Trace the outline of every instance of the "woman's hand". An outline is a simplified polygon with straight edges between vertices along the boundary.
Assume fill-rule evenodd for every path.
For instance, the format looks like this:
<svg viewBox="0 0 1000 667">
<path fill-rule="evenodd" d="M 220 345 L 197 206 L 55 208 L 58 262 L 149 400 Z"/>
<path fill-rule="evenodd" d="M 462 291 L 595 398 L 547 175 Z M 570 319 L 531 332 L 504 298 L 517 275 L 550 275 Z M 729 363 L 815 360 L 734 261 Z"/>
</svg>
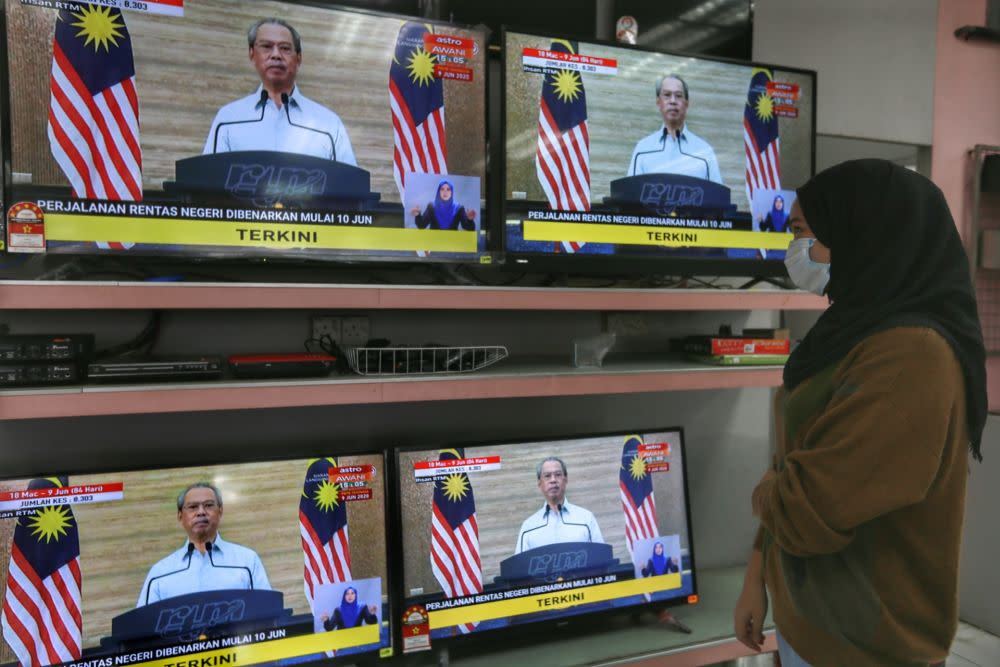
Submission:
<svg viewBox="0 0 1000 667">
<path fill-rule="evenodd" d="M 746 580 L 743 589 L 736 603 L 734 614 L 734 628 L 736 637 L 742 644 L 755 651 L 760 652 L 764 643 L 763 626 L 768 608 L 768 599 L 763 580 L 754 581 Z"/>
<path fill-rule="evenodd" d="M 415 216 L 419 215 L 420 211 L 419 207 L 413 206 L 410 211 L 411 215 Z"/>
<path fill-rule="evenodd" d="M 475 220 L 476 214 L 476 213 L 475 209 L 469 208 L 470 209 L 466 209 L 467 216 L 469 220 Z"/>
</svg>

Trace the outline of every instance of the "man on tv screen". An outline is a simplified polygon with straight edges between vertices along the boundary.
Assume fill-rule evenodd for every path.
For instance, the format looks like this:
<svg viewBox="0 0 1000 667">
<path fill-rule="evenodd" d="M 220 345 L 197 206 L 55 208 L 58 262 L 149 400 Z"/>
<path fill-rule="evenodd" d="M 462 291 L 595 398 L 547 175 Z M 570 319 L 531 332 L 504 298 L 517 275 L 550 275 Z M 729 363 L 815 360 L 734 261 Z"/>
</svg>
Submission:
<svg viewBox="0 0 1000 667">
<path fill-rule="evenodd" d="M 137 602 L 137 607 L 185 594 L 215 590 L 244 589 L 270 590 L 270 584 L 259 556 L 250 548 L 224 541 L 218 533 L 223 511 L 222 495 L 216 487 L 206 482 L 198 482 L 185 488 L 177 497 L 177 519 L 189 538 L 184 546 L 156 563 L 148 573 Z"/>
<path fill-rule="evenodd" d="M 301 39 L 296 29 L 286 21 L 276 18 L 267 18 L 256 21 L 248 30 L 249 59 L 260 77 L 261 85 L 253 94 L 225 105 L 216 113 L 202 153 L 261 150 L 306 154 L 357 166 L 356 160 L 346 128 L 336 113 L 304 96 L 296 84 L 296 76 L 302 61 Z"/>
<path fill-rule="evenodd" d="M 686 125 L 686 116 L 689 104 L 688 84 L 677 74 L 669 74 L 660 78 L 656 86 L 656 105 L 663 119 L 663 127 L 640 140 L 635 146 L 629 164 L 627 175 L 632 176 L 654 173 L 670 173 L 696 177 L 723 184 L 715 152 L 707 142 L 690 131 Z"/>
<path fill-rule="evenodd" d="M 522 523 L 514 553 L 518 554 L 531 549 L 556 543 L 575 542 L 585 542 L 604 543 L 603 538 L 595 517 L 590 511 L 567 502 L 565 497 L 568 480 L 566 464 L 558 457 L 547 457 L 536 466 L 536 473 L 538 486 L 545 500 L 543 507 L 529 517 Z"/>
</svg>

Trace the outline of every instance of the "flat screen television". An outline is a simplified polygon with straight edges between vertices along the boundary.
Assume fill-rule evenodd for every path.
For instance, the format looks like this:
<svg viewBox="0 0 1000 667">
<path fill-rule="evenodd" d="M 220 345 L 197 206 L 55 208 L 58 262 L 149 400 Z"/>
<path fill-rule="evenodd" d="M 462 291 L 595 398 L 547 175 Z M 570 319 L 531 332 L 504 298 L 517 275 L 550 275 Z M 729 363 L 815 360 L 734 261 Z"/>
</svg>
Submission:
<svg viewBox="0 0 1000 667">
<path fill-rule="evenodd" d="M 538 268 L 568 272 L 772 277 L 786 275 L 782 261 L 788 242 L 787 217 L 797 189 L 814 173 L 816 72 L 792 68 L 660 52 L 641 48 L 507 30 L 504 35 L 504 234 L 506 265 L 519 269 Z"/>
<path fill-rule="evenodd" d="M 697 588 L 685 473 L 683 431 L 677 427 L 545 440 L 528 440 L 437 449 L 397 451 L 402 557 L 403 650 L 420 648 L 413 643 L 438 641 L 472 634 L 624 608 L 697 602 Z M 429 636 L 421 634 L 421 623 L 429 629 Z"/>
<path fill-rule="evenodd" d="M 285 664 L 391 652 L 387 570 L 384 456 L 380 453 L 314 459 L 264 461 L 88 474 L 51 474 L 0 481 L 0 598 L 3 602 L 0 664 L 100 666 L 121 665 L 214 665 Z"/>
<path fill-rule="evenodd" d="M 34 1 L 5 3 L 6 72 L 4 161 L 9 165 L 5 205 L 10 251 L 70 254 L 122 253 L 196 257 L 255 257 L 356 261 L 383 260 L 476 262 L 487 256 L 482 214 L 485 197 L 485 34 L 479 30 L 315 3 L 282 1 L 173 0 L 103 3 Z"/>
</svg>

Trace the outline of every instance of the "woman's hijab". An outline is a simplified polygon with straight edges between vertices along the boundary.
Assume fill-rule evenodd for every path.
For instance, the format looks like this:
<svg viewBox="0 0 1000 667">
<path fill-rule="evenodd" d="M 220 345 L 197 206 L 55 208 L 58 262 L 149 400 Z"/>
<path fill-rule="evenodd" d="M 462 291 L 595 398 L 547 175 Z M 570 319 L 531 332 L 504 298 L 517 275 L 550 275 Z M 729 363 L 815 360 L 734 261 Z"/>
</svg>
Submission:
<svg viewBox="0 0 1000 667">
<path fill-rule="evenodd" d="M 845 355 L 858 343 L 874 333 L 899 326 L 927 326 L 939 332 L 953 348 L 965 378 L 970 450 L 981 461 L 980 443 L 987 413 L 985 351 L 967 257 L 942 191 L 927 178 L 888 161 L 871 159 L 846 162 L 821 172 L 798 190 L 798 201 L 808 224 L 819 241 L 831 249 L 831 275 L 826 291 L 832 303 L 792 353 L 784 370 L 784 384 L 788 390 Z"/>
<path fill-rule="evenodd" d="M 651 560 L 653 573 L 656 575 L 661 575 L 666 573 L 667 565 L 667 557 L 662 542 L 656 542 L 654 545 L 653 552 Z M 656 546 L 660 546 L 660 552 L 658 555 Z"/>
<path fill-rule="evenodd" d="M 772 229 L 776 232 L 783 232 L 785 231 L 788 212 L 785 206 L 785 202 L 783 197 L 779 195 L 774 198 L 771 210 L 769 214 L 772 224 Z M 783 204 L 781 210 L 776 206 L 779 201 Z"/>
<path fill-rule="evenodd" d="M 455 202 L 455 194 L 453 184 L 447 180 L 443 180 L 438 186 L 435 198 L 434 207 L 435 213 L 439 226 L 443 228 L 449 228 L 451 225 L 457 210 L 457 206 Z M 448 200 L 444 200 L 441 196 L 441 190 L 446 184 L 451 191 L 451 196 Z"/>
<path fill-rule="evenodd" d="M 356 589 L 352 587 L 348 587 L 344 592 L 341 603 L 339 607 L 340 613 L 344 628 L 351 628 L 355 627 L 360 613 L 360 606 Z M 346 600 L 348 591 L 354 591 L 354 600 L 350 604 Z"/>
</svg>

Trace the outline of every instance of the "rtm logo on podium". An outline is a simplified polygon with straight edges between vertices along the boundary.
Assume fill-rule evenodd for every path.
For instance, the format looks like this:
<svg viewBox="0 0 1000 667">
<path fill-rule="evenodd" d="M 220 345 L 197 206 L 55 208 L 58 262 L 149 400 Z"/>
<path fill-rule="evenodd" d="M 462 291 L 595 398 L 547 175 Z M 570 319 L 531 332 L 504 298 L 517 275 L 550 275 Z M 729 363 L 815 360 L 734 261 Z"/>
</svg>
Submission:
<svg viewBox="0 0 1000 667">
<path fill-rule="evenodd" d="M 572 550 L 545 554 L 531 557 L 529 564 L 529 573 L 533 578 L 553 581 L 567 572 L 579 570 L 585 568 L 588 563 L 588 557 L 586 551 L 580 550 Z"/>
<path fill-rule="evenodd" d="M 231 164 L 224 189 L 238 199 L 249 201 L 258 206 L 270 206 L 277 202 L 312 195 L 320 195 L 325 191 L 327 179 L 326 174 L 320 170 L 291 167 L 276 167 L 272 165 L 254 164 Z"/>
<path fill-rule="evenodd" d="M 246 613 L 246 606 L 243 600 L 222 601 L 188 604 L 161 610 L 156 624 L 155 633 L 162 638 L 177 638 L 182 641 L 193 641 L 212 627 L 244 620 Z"/>
<path fill-rule="evenodd" d="M 666 216 L 674 212 L 677 208 L 702 206 L 705 196 L 703 187 L 676 184 L 672 185 L 663 183 L 647 183 L 642 186 L 640 197 L 641 203 L 649 209 L 654 210 L 657 214 Z"/>
</svg>

